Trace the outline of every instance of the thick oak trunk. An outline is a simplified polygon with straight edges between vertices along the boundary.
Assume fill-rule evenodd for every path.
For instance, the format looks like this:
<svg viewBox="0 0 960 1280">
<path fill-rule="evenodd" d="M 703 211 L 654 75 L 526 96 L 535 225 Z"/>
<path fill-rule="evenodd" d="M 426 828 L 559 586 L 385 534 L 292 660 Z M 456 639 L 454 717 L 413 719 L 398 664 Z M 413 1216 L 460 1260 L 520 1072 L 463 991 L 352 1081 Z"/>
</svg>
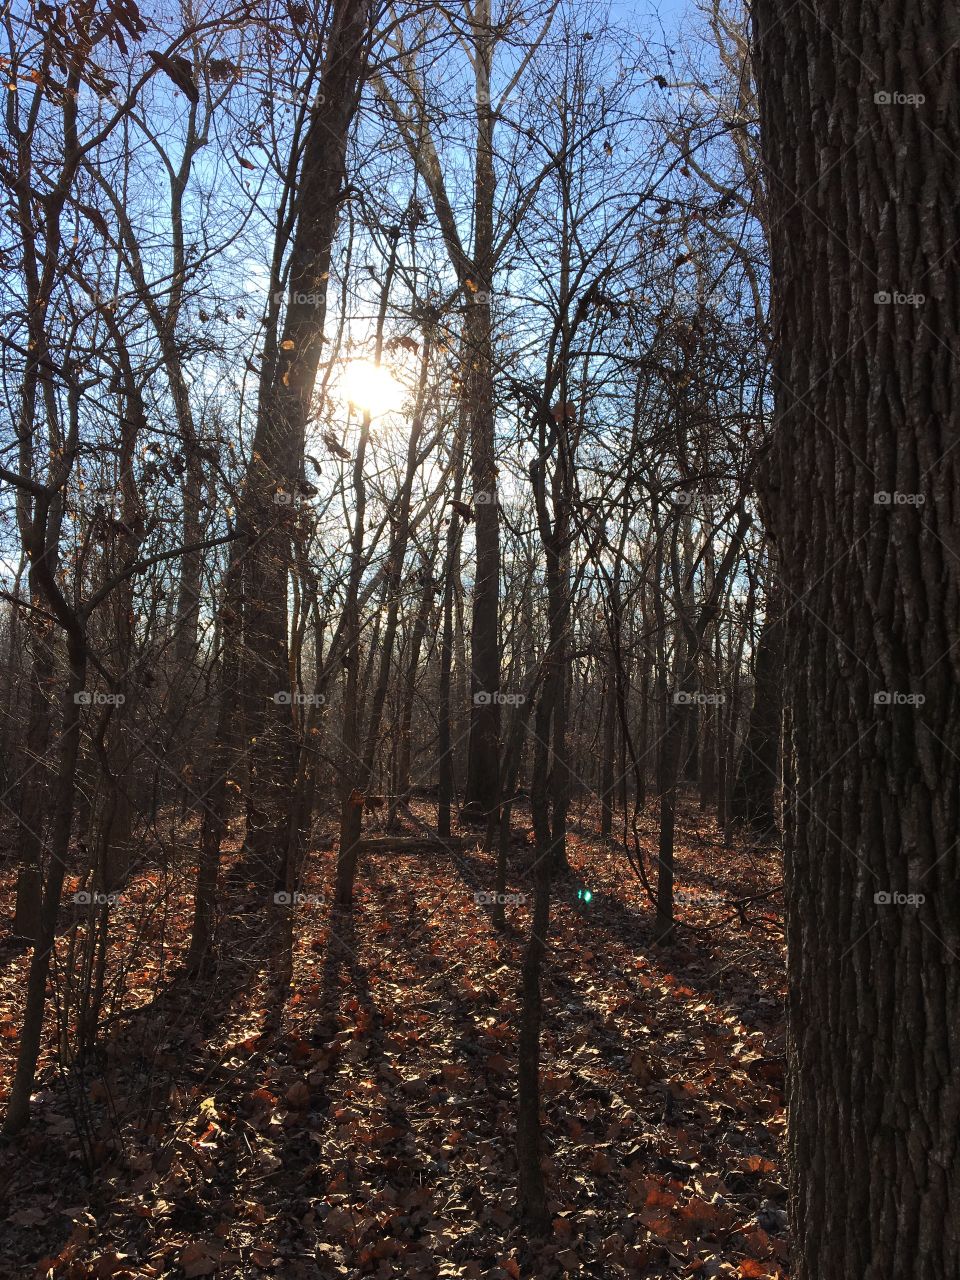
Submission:
<svg viewBox="0 0 960 1280">
<path fill-rule="evenodd" d="M 957 414 L 960 313 L 955 257 L 960 231 L 960 102 L 956 92 L 957 24 L 955 6 L 870 0 L 792 5 L 756 0 L 754 38 L 769 183 L 776 405 L 769 515 L 782 566 L 793 786 L 786 798 L 786 891 L 789 949 L 789 1139 L 798 1280 L 932 1280 L 960 1274 L 960 679 L 960 546 Z"/>
</svg>

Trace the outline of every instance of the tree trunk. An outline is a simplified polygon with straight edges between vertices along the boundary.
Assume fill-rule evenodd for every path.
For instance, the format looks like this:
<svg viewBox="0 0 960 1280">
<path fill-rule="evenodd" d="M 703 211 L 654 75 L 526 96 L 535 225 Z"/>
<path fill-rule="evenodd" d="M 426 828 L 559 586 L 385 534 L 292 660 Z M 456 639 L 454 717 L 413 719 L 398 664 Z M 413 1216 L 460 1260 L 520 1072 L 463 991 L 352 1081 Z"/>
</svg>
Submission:
<svg viewBox="0 0 960 1280">
<path fill-rule="evenodd" d="M 960 101 L 957 96 L 957 11 L 950 5 L 915 6 L 896 0 L 790 5 L 755 0 L 754 37 L 770 201 L 776 403 L 771 474 L 764 498 L 785 585 L 785 670 L 788 676 L 795 794 L 788 797 L 785 839 L 789 998 L 788 1082 L 791 1197 L 797 1280 L 936 1280 L 960 1274 L 960 700 L 957 401 L 960 300 L 952 260 L 960 234 Z"/>
<path fill-rule="evenodd" d="M 451 831 L 451 809 L 454 786 L 454 776 L 452 746 L 452 709 L 451 705 L 454 634 L 453 615 L 456 584 L 460 569 L 460 523 L 451 518 L 448 527 L 443 572 L 443 616 L 440 648 L 438 738 L 438 834 L 449 838 Z M 453 445 L 454 499 L 459 501 L 461 497 L 463 468 L 462 426 L 457 432 Z"/>
<path fill-rule="evenodd" d="M 413 705 L 417 690 L 417 681 L 420 674 L 420 657 L 431 614 L 434 610 L 435 588 L 431 575 L 433 566 L 432 561 L 424 564 L 421 576 L 423 588 L 420 602 L 414 622 L 410 643 L 410 649 L 402 691 L 397 734 L 397 758 L 394 789 L 387 824 L 388 831 L 394 829 L 397 823 L 398 807 L 410 804 L 410 775 L 412 755 L 412 735 Z"/>
<path fill-rule="evenodd" d="M 305 427 L 310 411 L 322 348 L 327 286 L 338 207 L 345 181 L 347 140 L 359 97 L 359 86 L 367 59 L 371 0 L 334 0 L 320 87 L 305 139 L 297 195 L 297 219 L 290 259 L 286 315 L 280 333 L 275 326 L 265 346 L 256 431 L 239 516 L 245 545 L 243 561 L 245 735 L 252 744 L 248 793 L 246 855 L 262 880 L 279 888 L 288 844 L 288 821 L 297 753 L 289 702 L 278 702 L 275 695 L 288 693 L 287 595 L 295 496 L 302 472 Z"/>
<path fill-rule="evenodd" d="M 566 802 L 565 682 L 568 658 L 570 617 L 569 536 L 573 460 L 565 433 L 562 429 L 529 467 L 546 565 L 548 624 L 548 646 L 543 665 L 544 674 L 535 714 L 534 770 L 531 791 L 531 813 L 535 839 L 535 900 L 533 920 L 522 964 L 521 1009 L 518 1039 L 518 1100 L 517 1123 L 518 1196 L 521 1218 L 534 1235 L 545 1230 L 548 1220 L 541 1151 L 539 1070 L 541 1018 L 541 970 L 547 944 L 553 871 L 566 863 L 565 842 Z M 545 461 L 552 446 L 557 454 L 551 485 L 553 504 L 552 519 L 546 496 Z"/>
<path fill-rule="evenodd" d="M 57 772 L 53 794 L 53 812 L 50 840 L 50 859 L 46 872 L 40 916 L 27 983 L 26 1001 L 15 1075 L 10 1093 L 4 1128 L 6 1135 L 17 1131 L 28 1122 L 30 1097 L 33 1090 L 41 1044 L 47 981 L 67 863 L 67 856 L 73 813 L 73 799 L 80 743 L 82 704 L 76 701 L 84 686 L 88 654 L 82 637 L 78 632 L 68 638 L 70 673 L 65 690 Z"/>
<path fill-rule="evenodd" d="M 473 591 L 471 637 L 471 721 L 465 803 L 474 808 L 479 816 L 485 817 L 496 807 L 499 759 L 500 705 L 498 697 L 500 681 L 499 625 L 499 541 L 493 432 L 494 427 L 492 394 L 489 305 L 471 305 L 466 328 L 467 358 L 478 366 L 472 370 L 470 399 L 471 463 L 475 519 L 476 573 Z"/>
<path fill-rule="evenodd" d="M 239 678 L 240 672 L 239 635 L 237 629 L 241 583 L 238 542 L 231 545 L 228 565 L 225 576 L 221 621 L 223 640 L 223 652 L 220 668 L 220 702 L 216 732 L 209 770 L 204 784 L 199 857 L 194 903 L 194 918 L 187 966 L 191 973 L 199 972 L 207 959 L 213 934 L 221 847 L 225 830 L 230 772 L 235 765 L 239 739 Z"/>
<path fill-rule="evenodd" d="M 655 936 L 658 943 L 667 944 L 672 941 L 674 928 L 674 841 L 676 798 L 680 756 L 684 734 L 683 708 L 675 700 L 677 691 L 670 691 L 664 709 L 665 728 L 660 759 L 660 812 L 658 850 L 658 864 Z"/>
<path fill-rule="evenodd" d="M 617 679 L 616 662 L 613 656 L 612 652 L 608 655 L 604 704 L 603 744 L 600 780 L 601 815 L 600 834 L 602 838 L 609 838 L 612 833 L 612 821 L 615 796 L 614 792 L 617 707 Z"/>
<path fill-rule="evenodd" d="M 783 664 L 782 594 L 774 581 L 768 591 L 765 616 L 758 643 L 754 671 L 754 697 L 746 739 L 731 802 L 731 815 L 735 820 L 749 824 L 759 836 L 773 836 L 777 831 L 776 811 L 781 735 Z"/>
<path fill-rule="evenodd" d="M 464 325 L 464 342 L 467 371 L 463 380 L 465 403 L 469 417 L 471 474 L 474 499 L 476 560 L 471 635 L 471 721 L 465 803 L 485 818 L 495 809 L 498 802 L 500 707 L 499 585 L 500 563 L 496 473 L 491 290 L 494 246 L 494 116 L 490 100 L 492 55 L 494 43 L 490 0 L 479 0 L 474 7 L 474 28 L 477 131 L 475 174 L 473 281 L 467 286 L 469 302 Z"/>
</svg>

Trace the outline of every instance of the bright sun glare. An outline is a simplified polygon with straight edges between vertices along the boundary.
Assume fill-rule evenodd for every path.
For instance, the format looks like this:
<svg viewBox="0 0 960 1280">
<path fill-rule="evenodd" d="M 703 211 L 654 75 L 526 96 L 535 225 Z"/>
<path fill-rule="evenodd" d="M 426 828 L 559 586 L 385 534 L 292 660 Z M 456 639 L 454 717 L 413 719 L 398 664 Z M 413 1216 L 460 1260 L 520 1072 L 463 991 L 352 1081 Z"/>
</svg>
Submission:
<svg viewBox="0 0 960 1280">
<path fill-rule="evenodd" d="M 360 410 L 376 417 L 398 410 L 402 404 L 404 389 L 388 370 L 367 359 L 353 359 L 346 364 L 340 383 L 343 398 Z"/>
</svg>

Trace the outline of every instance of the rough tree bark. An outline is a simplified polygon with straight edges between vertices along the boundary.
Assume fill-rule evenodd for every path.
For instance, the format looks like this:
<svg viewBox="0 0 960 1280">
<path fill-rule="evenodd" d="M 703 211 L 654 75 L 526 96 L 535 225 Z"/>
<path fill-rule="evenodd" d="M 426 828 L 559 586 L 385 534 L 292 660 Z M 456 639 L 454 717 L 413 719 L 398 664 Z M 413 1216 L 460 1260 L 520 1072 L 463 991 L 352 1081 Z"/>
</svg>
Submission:
<svg viewBox="0 0 960 1280">
<path fill-rule="evenodd" d="M 475 221 L 472 279 L 466 284 L 469 300 L 464 325 L 463 342 L 467 367 L 463 385 L 470 426 L 470 461 L 474 497 L 476 566 L 471 621 L 471 721 L 466 786 L 466 806 L 485 819 L 495 808 L 498 802 L 500 707 L 497 697 L 500 681 L 499 610 L 499 528 L 496 482 L 491 289 L 494 264 L 494 117 L 490 92 L 494 42 L 490 0 L 478 0 L 474 12 L 474 58 L 477 122 L 474 213 Z"/>
<path fill-rule="evenodd" d="M 753 32 L 769 188 L 776 404 L 772 476 L 766 502 L 785 584 L 786 646 L 795 793 L 786 799 L 786 884 L 789 954 L 789 1140 L 797 1280 L 927 1280 L 960 1274 L 960 651 L 957 411 L 960 302 L 954 256 L 960 233 L 960 101 L 956 93 L 958 27 L 955 7 L 880 0 L 792 5 L 755 0 Z M 896 902 L 895 895 L 924 895 L 923 903 Z"/>
<path fill-rule="evenodd" d="M 302 473 L 304 432 L 310 410 L 322 348 L 327 286 L 338 210 L 345 184 L 347 139 L 356 108 L 367 58 L 372 0 L 334 0 L 318 96 L 305 137 L 296 202 L 296 225 L 291 249 L 286 313 L 281 333 L 275 331 L 265 350 L 256 430 L 239 517 L 243 538 L 244 656 L 243 687 L 247 706 L 246 733 L 252 743 L 245 851 L 252 868 L 276 885 L 283 881 L 291 793 L 297 754 L 290 706 L 272 700 L 289 684 L 287 656 L 287 600 L 292 504 Z"/>
</svg>

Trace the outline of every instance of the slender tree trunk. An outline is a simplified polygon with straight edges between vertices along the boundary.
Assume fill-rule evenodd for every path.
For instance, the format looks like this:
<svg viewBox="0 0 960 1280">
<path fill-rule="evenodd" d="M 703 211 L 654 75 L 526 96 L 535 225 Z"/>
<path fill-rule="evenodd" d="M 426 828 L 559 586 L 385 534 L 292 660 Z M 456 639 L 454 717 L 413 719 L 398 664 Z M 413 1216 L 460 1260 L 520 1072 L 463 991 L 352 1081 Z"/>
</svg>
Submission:
<svg viewBox="0 0 960 1280">
<path fill-rule="evenodd" d="M 410 776 L 412 753 L 412 735 L 413 705 L 416 694 L 422 648 L 431 614 L 434 609 L 435 587 L 431 575 L 433 564 L 423 566 L 423 589 L 410 640 L 410 652 L 401 697 L 397 735 L 397 756 L 394 792 L 387 824 L 388 830 L 396 826 L 398 806 L 410 804 Z"/>
<path fill-rule="evenodd" d="M 547 1226 L 546 1192 L 542 1167 L 539 1076 L 542 1010 L 541 974 L 549 927 L 552 872 L 555 862 L 550 811 L 550 759 L 551 719 L 559 692 L 559 671 L 555 655 L 546 659 L 549 668 L 536 709 L 533 778 L 531 788 L 531 810 L 536 844 L 534 871 L 535 899 L 533 919 L 522 962 L 520 1023 L 518 1035 L 518 1093 L 517 1128 L 518 1192 L 521 1218 L 533 1233 L 543 1232 Z"/>
<path fill-rule="evenodd" d="M 27 984 L 26 1002 L 16 1069 L 4 1124 L 4 1133 L 11 1134 L 23 1127 L 29 1119 L 29 1106 L 40 1050 L 46 998 L 46 985 L 67 864 L 67 857 L 73 814 L 73 799 L 80 744 L 82 706 L 75 697 L 83 690 L 86 675 L 87 653 L 82 637 L 77 633 L 69 638 L 70 671 L 64 698 L 50 840 L 50 857 L 46 872 L 40 916 L 40 925 L 34 944 Z"/>
<path fill-rule="evenodd" d="M 48 790 L 52 780 L 47 758 L 52 716 L 51 692 L 55 679 L 55 659 L 51 624 L 44 618 L 33 619 L 28 616 L 27 630 L 30 637 L 31 662 L 27 727 L 25 738 L 25 766 L 20 770 L 23 780 L 20 795 L 18 841 L 18 857 L 26 866 L 39 867 L 41 862 Z"/>
<path fill-rule="evenodd" d="M 782 710 L 783 654 L 782 592 L 774 579 L 767 592 L 766 611 L 758 642 L 754 671 L 754 696 L 746 738 L 731 802 L 731 816 L 736 820 L 748 824 L 762 837 L 776 833 L 776 795 L 778 784 Z"/>
<path fill-rule="evenodd" d="M 352 903 L 358 853 L 357 846 L 361 836 L 364 796 L 354 785 L 360 766 L 361 735 L 360 686 L 361 651 L 359 594 L 363 565 L 363 550 L 366 503 L 366 489 L 363 469 L 370 425 L 370 416 L 365 414 L 353 468 L 354 520 L 351 542 L 351 562 L 344 608 L 346 646 L 344 658 L 346 676 L 344 689 L 339 778 L 341 817 L 335 888 L 336 908 L 349 909 Z"/>
<path fill-rule="evenodd" d="M 718 799 L 718 744 L 722 742 L 724 721 L 722 704 L 708 701 L 702 706 L 701 729 L 699 748 L 699 805 L 701 810 L 708 810 L 716 807 Z M 708 695 L 717 693 L 720 687 L 721 657 L 721 639 L 718 628 L 714 637 L 713 654 L 704 659 L 704 687 Z"/>
<path fill-rule="evenodd" d="M 607 682 L 604 694 L 603 745 L 600 780 L 601 814 L 600 835 L 604 838 L 611 837 L 614 800 L 614 779 L 616 739 L 617 705 L 617 689 L 616 664 L 612 654 L 608 657 L 606 675 Z"/>
<path fill-rule="evenodd" d="M 546 500 L 545 464 L 551 445 L 530 468 L 546 567 L 548 622 L 548 647 L 544 662 L 544 676 L 535 714 L 534 770 L 531 791 L 531 811 L 535 840 L 535 911 L 522 965 L 520 1029 L 518 1035 L 518 1100 L 517 1123 L 518 1194 L 521 1216 L 531 1233 L 543 1232 L 547 1226 L 546 1195 L 541 1159 L 540 1091 L 541 971 L 547 944 L 553 871 L 565 864 L 566 772 L 565 722 L 562 709 L 569 643 L 570 608 L 569 533 L 572 460 L 564 423 L 560 424 L 552 442 L 557 454 L 552 480 L 553 518 Z"/>
<path fill-rule="evenodd" d="M 655 936 L 658 942 L 666 944 L 672 941 L 674 925 L 673 885 L 674 881 L 674 840 L 677 787 L 681 749 L 684 735 L 683 709 L 675 701 L 676 691 L 670 691 L 664 709 L 665 730 L 661 749 L 660 812 Z"/>
<path fill-rule="evenodd" d="M 460 523 L 451 517 L 448 527 L 443 572 L 443 616 L 440 649 L 438 739 L 438 835 L 448 839 L 451 834 L 451 810 L 454 786 L 452 735 L 452 671 L 454 640 L 454 601 L 460 569 Z M 463 458 L 462 428 L 459 428 L 454 443 L 455 456 L 453 460 L 454 498 L 459 502 L 462 492 Z"/>
<path fill-rule="evenodd" d="M 492 360 L 489 305 L 474 304 L 470 307 L 466 329 L 467 359 L 476 363 L 470 377 L 471 389 L 471 466 L 475 519 L 476 573 L 473 591 L 471 637 L 471 722 L 465 802 L 482 818 L 497 806 L 498 750 L 500 727 L 499 577 L 499 537 L 493 433 L 494 424 L 490 364 Z"/>
<path fill-rule="evenodd" d="M 463 385 L 470 426 L 470 458 L 474 500 L 476 560 L 471 633 L 471 722 L 465 804 L 484 819 L 496 808 L 499 773 L 500 687 L 499 599 L 500 553 L 496 474 L 491 290 L 494 246 L 494 117 L 490 99 L 493 35 L 490 0 L 477 0 L 473 16 L 474 25 L 477 126 L 474 217 L 476 221 L 473 270 L 476 277 L 466 287 L 470 297 L 464 327 L 464 345 L 467 370 Z"/>
<path fill-rule="evenodd" d="M 45 618 L 30 619 L 29 628 L 32 652 L 29 716 L 27 734 L 27 768 L 23 775 L 23 788 L 20 799 L 19 856 L 27 866 L 40 867 L 49 803 L 49 789 L 53 784 L 53 773 L 47 762 L 53 711 L 55 705 L 54 690 L 58 684 L 54 627 Z M 42 535 L 52 575 L 56 576 L 60 562 L 60 543 L 63 508 L 62 494 L 58 493 L 51 498 Z M 32 603 L 42 607 L 43 596 L 32 591 Z M 71 392 L 72 412 L 77 413 L 75 393 Z"/>
<path fill-rule="evenodd" d="M 194 901 L 194 917 L 187 968 L 194 973 L 200 970 L 208 957 L 214 926 L 221 847 L 226 828 L 226 813 L 231 770 L 234 766 L 239 741 L 240 671 L 240 637 L 238 631 L 241 586 L 240 543 L 235 541 L 230 548 L 230 556 L 225 577 L 221 621 L 223 652 L 220 667 L 220 706 L 209 772 L 204 784 L 199 859 Z"/>
<path fill-rule="evenodd" d="M 513 800 L 517 786 L 526 734 L 532 708 L 529 701 L 515 708 L 504 750 L 504 758 L 500 786 L 502 799 L 498 825 L 491 822 L 486 843 L 492 847 L 495 833 L 497 837 L 497 857 L 495 886 L 497 898 L 492 915 L 495 927 L 502 929 L 505 925 L 505 904 L 502 897 L 506 893 L 508 858 L 511 830 L 511 819 Z M 530 687 L 529 677 L 524 685 Z"/>
<path fill-rule="evenodd" d="M 571 793 L 568 729 L 570 694 L 570 664 L 568 660 L 569 640 L 568 632 L 570 604 L 570 551 L 564 515 L 569 498 L 563 490 L 565 482 L 562 473 L 562 466 L 558 465 L 554 478 L 554 505 L 561 514 L 559 521 L 559 535 L 563 540 L 559 553 L 551 608 L 557 610 L 556 637 L 550 641 L 557 646 L 559 670 L 557 694 L 552 718 L 551 771 L 552 813 L 551 832 L 554 866 L 554 872 L 569 871 L 566 836 Z"/>
<path fill-rule="evenodd" d="M 754 43 L 769 188 L 776 396 L 772 464 L 764 494 L 785 587 L 785 655 L 795 776 L 785 833 L 789 1014 L 787 1065 L 792 1226 L 796 1243 L 795 1280 L 935 1280 L 960 1274 L 960 634 L 957 413 L 960 299 L 953 255 L 960 236 L 960 117 L 956 9 L 894 0 L 789 5 L 755 0 Z"/>
</svg>

